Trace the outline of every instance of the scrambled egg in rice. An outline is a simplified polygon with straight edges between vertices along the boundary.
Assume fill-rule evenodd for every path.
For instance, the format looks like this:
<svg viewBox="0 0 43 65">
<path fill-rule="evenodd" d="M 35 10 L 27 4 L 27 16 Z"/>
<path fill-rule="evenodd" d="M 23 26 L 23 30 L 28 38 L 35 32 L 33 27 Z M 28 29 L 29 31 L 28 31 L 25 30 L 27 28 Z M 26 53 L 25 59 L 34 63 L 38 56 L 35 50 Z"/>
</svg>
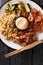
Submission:
<svg viewBox="0 0 43 65">
<path fill-rule="evenodd" d="M 16 16 L 15 13 L 9 14 L 5 13 L 2 15 L 0 15 L 0 33 L 1 33 L 6 37 L 4 38 L 9 39 L 11 37 L 12 31 L 14 27 L 14 21 L 13 21 Z"/>
</svg>

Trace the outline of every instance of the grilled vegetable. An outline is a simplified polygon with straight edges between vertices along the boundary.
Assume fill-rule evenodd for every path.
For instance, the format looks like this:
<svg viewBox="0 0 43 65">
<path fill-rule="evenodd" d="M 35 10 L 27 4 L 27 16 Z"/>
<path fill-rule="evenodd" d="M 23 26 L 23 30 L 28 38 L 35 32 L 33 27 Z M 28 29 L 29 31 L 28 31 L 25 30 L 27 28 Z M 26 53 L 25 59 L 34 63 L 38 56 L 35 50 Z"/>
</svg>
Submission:
<svg viewBox="0 0 43 65">
<path fill-rule="evenodd" d="M 25 11 L 24 3 L 22 2 L 21 1 L 18 5 L 18 9 L 22 11 L 22 12 Z"/>
<path fill-rule="evenodd" d="M 7 4 L 7 8 L 5 10 L 6 12 L 10 12 L 11 10 L 10 4 Z"/>
<path fill-rule="evenodd" d="M 28 3 L 27 5 L 26 1 L 24 4 L 26 12 L 30 12 L 30 7 Z"/>
<path fill-rule="evenodd" d="M 30 12 L 30 8 L 29 4 L 25 3 L 18 1 L 20 2 L 15 2 L 7 5 L 7 8 L 4 10 L 7 12 L 13 12 L 11 11 L 17 12 L 15 11 L 19 10 L 23 12 Z"/>
<path fill-rule="evenodd" d="M 19 2 L 20 1 L 11 3 L 11 5 L 15 5 L 21 3 Z"/>
</svg>

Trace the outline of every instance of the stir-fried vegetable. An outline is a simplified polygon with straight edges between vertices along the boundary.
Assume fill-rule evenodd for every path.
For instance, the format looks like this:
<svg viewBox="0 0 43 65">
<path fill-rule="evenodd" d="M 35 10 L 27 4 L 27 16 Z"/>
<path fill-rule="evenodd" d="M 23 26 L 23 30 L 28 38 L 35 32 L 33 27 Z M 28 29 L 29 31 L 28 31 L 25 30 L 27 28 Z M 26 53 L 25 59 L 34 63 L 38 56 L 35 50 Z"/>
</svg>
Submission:
<svg viewBox="0 0 43 65">
<path fill-rule="evenodd" d="M 15 3 L 8 4 L 6 9 L 4 10 L 7 12 L 12 12 L 12 11 L 16 12 L 18 10 L 22 11 L 23 13 L 23 11 L 28 12 L 30 12 L 30 8 L 29 4 L 21 2 L 13 2 Z"/>
<path fill-rule="evenodd" d="M 30 8 L 29 4 L 25 3 L 24 4 L 26 11 L 26 12 L 30 12 Z"/>
<path fill-rule="evenodd" d="M 10 4 L 8 4 L 6 10 L 5 8 L 5 12 L 10 12 L 11 10 Z"/>
</svg>

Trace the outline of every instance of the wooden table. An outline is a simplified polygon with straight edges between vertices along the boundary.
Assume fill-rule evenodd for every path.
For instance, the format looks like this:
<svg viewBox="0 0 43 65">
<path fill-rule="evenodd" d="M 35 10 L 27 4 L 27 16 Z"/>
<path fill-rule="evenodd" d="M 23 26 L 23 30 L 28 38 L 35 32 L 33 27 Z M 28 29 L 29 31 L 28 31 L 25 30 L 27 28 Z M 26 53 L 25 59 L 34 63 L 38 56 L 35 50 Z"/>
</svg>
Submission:
<svg viewBox="0 0 43 65">
<path fill-rule="evenodd" d="M 9 52 L 13 51 L 14 50 L 8 47 L 0 40 L 0 65 L 43 65 L 43 44 L 39 45 L 34 48 L 20 53 L 9 58 L 5 58 L 4 55 Z M 32 0 L 35 1 L 37 3 L 43 8 L 43 0 Z"/>
</svg>

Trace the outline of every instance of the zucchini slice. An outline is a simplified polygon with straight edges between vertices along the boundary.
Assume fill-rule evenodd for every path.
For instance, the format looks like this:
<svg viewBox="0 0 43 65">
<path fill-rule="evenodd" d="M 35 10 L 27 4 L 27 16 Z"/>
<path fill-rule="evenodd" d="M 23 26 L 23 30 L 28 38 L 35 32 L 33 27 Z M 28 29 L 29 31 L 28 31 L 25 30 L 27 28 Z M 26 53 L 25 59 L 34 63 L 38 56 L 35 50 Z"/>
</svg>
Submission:
<svg viewBox="0 0 43 65">
<path fill-rule="evenodd" d="M 11 3 L 11 5 L 19 4 L 21 2 L 19 1 L 17 2 L 16 2 Z"/>
<path fill-rule="evenodd" d="M 26 2 L 24 2 L 24 4 L 26 12 L 30 12 L 30 8 Z"/>
</svg>

